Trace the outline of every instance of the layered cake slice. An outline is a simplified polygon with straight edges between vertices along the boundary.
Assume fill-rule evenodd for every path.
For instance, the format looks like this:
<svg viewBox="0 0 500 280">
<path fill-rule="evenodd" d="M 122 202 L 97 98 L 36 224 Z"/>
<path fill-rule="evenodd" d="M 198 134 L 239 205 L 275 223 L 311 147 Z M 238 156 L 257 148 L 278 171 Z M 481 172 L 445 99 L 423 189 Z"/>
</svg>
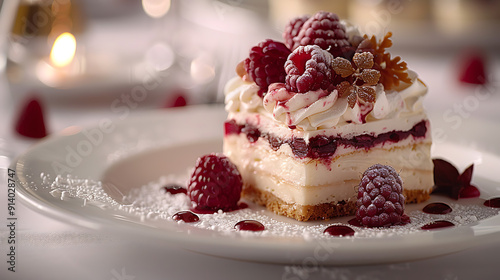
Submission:
<svg viewBox="0 0 500 280">
<path fill-rule="evenodd" d="M 377 163 L 391 166 L 398 171 L 404 183 L 406 202 L 420 202 L 428 199 L 433 186 L 433 166 L 430 156 L 431 137 L 429 122 L 422 105 L 422 100 L 427 91 L 426 85 L 397 57 L 393 57 L 386 51 L 392 44 L 389 33 L 382 39 L 359 34 L 356 28 L 342 21 L 334 13 L 320 12 L 313 16 L 296 18 L 289 23 L 284 33 L 284 43 L 268 39 L 252 48 L 248 57 L 236 67 L 238 76 L 228 82 L 225 91 L 225 107 L 228 113 L 225 129 L 223 151 L 237 166 L 243 178 L 243 197 L 265 206 L 276 213 L 302 221 L 323 219 L 354 214 L 356 206 L 356 189 L 364 170 Z"/>
</svg>

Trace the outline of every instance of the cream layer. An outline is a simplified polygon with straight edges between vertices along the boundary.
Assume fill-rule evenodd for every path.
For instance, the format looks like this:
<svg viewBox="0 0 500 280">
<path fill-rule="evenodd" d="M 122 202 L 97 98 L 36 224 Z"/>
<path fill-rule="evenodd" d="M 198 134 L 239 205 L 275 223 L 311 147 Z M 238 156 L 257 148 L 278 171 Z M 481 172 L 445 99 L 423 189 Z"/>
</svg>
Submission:
<svg viewBox="0 0 500 280">
<path fill-rule="evenodd" d="M 238 112 L 238 113 L 228 113 L 228 120 L 234 120 L 239 124 L 250 124 L 256 127 L 263 133 L 269 133 L 276 137 L 284 139 L 289 139 L 294 137 L 303 138 L 308 143 L 310 139 L 318 135 L 327 136 L 335 136 L 349 139 L 356 136 L 365 134 L 375 136 L 388 132 L 395 131 L 409 131 L 417 124 L 422 121 L 427 119 L 427 115 L 424 113 L 417 114 L 396 120 L 392 119 L 386 119 L 374 121 L 362 124 L 354 124 L 334 126 L 332 128 L 313 131 L 304 131 L 297 129 L 291 129 L 287 126 L 274 120 L 266 112 Z M 430 140 L 430 128 L 428 125 L 425 138 Z"/>
<path fill-rule="evenodd" d="M 362 174 L 369 166 L 378 163 L 390 165 L 398 171 L 403 180 L 403 187 L 407 190 L 421 190 L 430 191 L 433 185 L 433 166 L 430 157 L 430 141 L 422 141 L 418 143 L 409 139 L 392 144 L 387 143 L 382 147 L 375 147 L 371 149 L 353 149 L 349 152 L 337 155 L 330 160 L 322 159 L 299 159 L 286 153 L 272 150 L 266 140 L 261 139 L 251 144 L 244 134 L 229 134 L 224 137 L 223 151 L 238 167 L 245 183 L 251 185 L 260 190 L 269 192 L 288 203 L 296 203 L 302 205 L 316 205 L 322 203 L 354 199 L 356 194 L 355 188 L 359 182 Z M 286 145 L 282 145 L 282 149 L 291 149 Z"/>
</svg>

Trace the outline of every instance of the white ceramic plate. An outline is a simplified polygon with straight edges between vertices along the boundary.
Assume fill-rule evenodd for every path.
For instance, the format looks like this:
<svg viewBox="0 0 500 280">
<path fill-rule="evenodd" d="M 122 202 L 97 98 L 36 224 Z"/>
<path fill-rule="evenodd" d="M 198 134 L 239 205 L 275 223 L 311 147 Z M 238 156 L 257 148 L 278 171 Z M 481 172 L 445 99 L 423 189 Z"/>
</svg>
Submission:
<svg viewBox="0 0 500 280">
<path fill-rule="evenodd" d="M 376 236 L 359 238 L 302 238 L 234 232 L 228 234 L 224 231 L 201 228 L 188 224 L 149 218 L 128 212 L 113 200 L 92 203 L 93 199 L 102 195 L 120 200 L 123 194 L 167 174 L 177 174 L 185 172 L 201 154 L 220 151 L 223 122 L 226 114 L 221 106 L 197 106 L 147 113 L 112 123 L 104 123 L 97 127 L 87 129 L 72 127 L 52 136 L 35 146 L 11 164 L 11 169 L 16 171 L 17 193 L 23 201 L 36 210 L 59 220 L 98 230 L 112 230 L 139 240 L 153 240 L 157 244 L 180 244 L 186 249 L 210 255 L 251 261 L 308 265 L 323 264 L 331 265 L 362 264 L 408 261 L 448 254 L 469 248 L 480 243 L 500 240 L 500 217 L 496 215 L 473 223 L 435 231 L 416 231 L 405 234 L 380 234 Z M 474 182 L 480 187 L 483 200 L 500 194 L 500 176 L 494 169 L 500 165 L 500 159 L 494 150 L 471 148 L 475 141 L 439 141 L 433 149 L 434 155 L 449 159 L 461 169 L 472 162 L 476 163 Z M 81 179 L 80 184 L 103 181 L 114 187 L 97 189 L 93 195 L 88 188 L 73 196 L 54 191 L 57 176 L 68 179 Z M 270 218 L 284 224 L 307 226 L 307 224 L 269 214 Z M 478 129 L 474 123 L 463 124 L 465 130 L 469 125 L 476 129 L 474 136 L 488 135 L 488 126 Z M 453 131 L 448 131 L 446 140 L 456 139 Z M 251 205 L 250 211 L 262 213 L 266 211 Z M 436 128 L 446 124 L 437 119 L 433 123 Z M 321 221 L 310 224 L 321 227 Z"/>
</svg>

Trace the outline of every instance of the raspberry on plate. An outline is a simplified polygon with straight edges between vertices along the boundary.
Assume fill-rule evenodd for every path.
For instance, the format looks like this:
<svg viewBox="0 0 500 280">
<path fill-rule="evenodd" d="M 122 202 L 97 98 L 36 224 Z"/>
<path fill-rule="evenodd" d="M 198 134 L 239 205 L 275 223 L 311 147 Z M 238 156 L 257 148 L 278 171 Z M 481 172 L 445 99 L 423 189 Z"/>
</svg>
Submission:
<svg viewBox="0 0 500 280">
<path fill-rule="evenodd" d="M 249 54 L 249 57 L 244 60 L 244 68 L 251 78 L 260 88 L 259 95 L 262 96 L 267 92 L 268 86 L 273 83 L 285 81 L 285 76 L 284 65 L 287 58 L 291 52 L 283 43 L 274 41 L 270 39 L 267 39 L 256 46 L 252 47 Z"/>
<path fill-rule="evenodd" d="M 318 46 L 314 45 L 310 45 L 308 46 L 299 46 L 289 57 L 285 64 L 285 68 L 286 76 L 285 81 L 287 90 L 299 93 L 303 93 L 320 89 L 326 90 L 332 87 L 332 67 L 331 67 L 333 59 L 332 55 Z"/>
<path fill-rule="evenodd" d="M 317 45 L 323 49 L 328 51 L 336 57 L 339 56 L 343 56 L 343 48 L 350 46 L 344 25 L 340 21 L 338 16 L 334 13 L 324 12 L 319 12 L 310 18 L 303 24 L 299 33 L 294 40 L 294 46 L 292 50 L 300 46 L 313 45 Z"/>
<path fill-rule="evenodd" d="M 189 182 L 187 192 L 188 196 L 197 210 L 208 210 L 215 211 L 220 209 L 224 211 L 233 210 L 237 208 L 237 204 L 241 196 L 242 184 L 242 178 L 236 166 L 226 157 L 220 154 L 209 154 L 198 158 L 196 165 Z"/>
<path fill-rule="evenodd" d="M 404 214 L 404 207 L 405 199 L 403 195 L 402 181 L 398 173 L 391 166 L 376 164 L 367 169 L 364 173 L 358 188 L 356 219 L 364 226 L 371 227 L 388 227 L 394 225 L 400 225 L 409 222 L 409 217 Z"/>
</svg>

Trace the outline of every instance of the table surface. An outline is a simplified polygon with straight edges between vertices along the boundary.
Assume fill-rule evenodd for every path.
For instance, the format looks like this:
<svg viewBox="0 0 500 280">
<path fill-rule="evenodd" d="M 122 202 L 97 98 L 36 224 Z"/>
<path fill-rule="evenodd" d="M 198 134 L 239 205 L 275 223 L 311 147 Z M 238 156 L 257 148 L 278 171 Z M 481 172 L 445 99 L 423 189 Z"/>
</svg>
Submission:
<svg viewBox="0 0 500 280">
<path fill-rule="evenodd" d="M 17 225 L 16 273 L 7 271 L 8 229 L 6 225 L 6 168 L 11 160 L 25 151 L 37 141 L 20 137 L 13 132 L 12 125 L 17 104 L 7 83 L 2 75 L 0 82 L 0 223 L 4 224 L 0 229 L 0 279 L 213 279 L 417 279 L 445 279 L 449 280 L 498 278 L 499 273 L 500 243 L 487 244 L 450 255 L 412 262 L 367 266 L 335 267 L 323 267 L 291 266 L 243 262 L 198 254 L 184 250 L 176 245 L 160 250 L 153 243 L 146 240 L 132 242 L 107 233 L 80 228 L 54 220 L 32 210 L 20 203 L 16 204 L 18 220 Z M 460 85 L 457 81 L 457 53 L 444 53 L 402 52 L 403 57 L 431 88 L 425 104 L 429 111 L 440 112 L 451 110 L 478 91 L 477 87 Z M 113 114 L 106 105 L 93 109 L 90 115 L 88 107 L 47 102 L 47 123 L 50 131 L 58 131 L 72 125 L 93 125 L 104 117 L 112 118 Z M 500 54 L 488 52 L 489 72 L 489 91 L 493 93 L 486 101 L 481 101 L 468 117 L 498 121 L 500 116 Z M 155 106 L 146 106 L 131 113 L 138 113 Z"/>
</svg>

